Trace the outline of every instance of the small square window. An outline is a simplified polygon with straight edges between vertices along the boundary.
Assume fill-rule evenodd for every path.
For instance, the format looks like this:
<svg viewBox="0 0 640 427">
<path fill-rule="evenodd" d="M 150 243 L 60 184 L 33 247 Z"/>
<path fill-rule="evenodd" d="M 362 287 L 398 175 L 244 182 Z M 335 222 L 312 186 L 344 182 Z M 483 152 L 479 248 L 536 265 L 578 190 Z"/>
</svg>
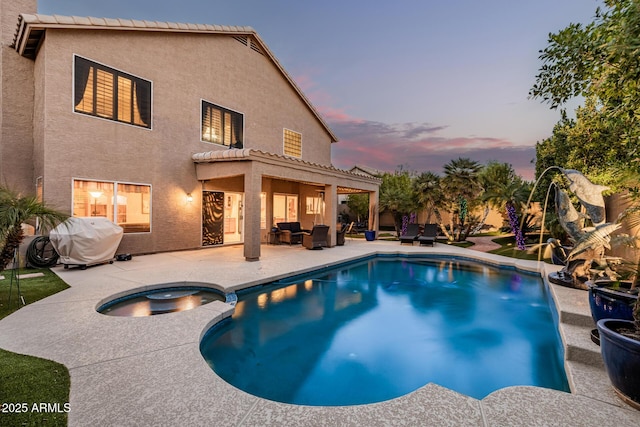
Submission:
<svg viewBox="0 0 640 427">
<path fill-rule="evenodd" d="M 290 156 L 297 157 L 301 157 L 302 143 L 302 134 L 288 129 L 284 129 L 284 154 Z"/>
</svg>

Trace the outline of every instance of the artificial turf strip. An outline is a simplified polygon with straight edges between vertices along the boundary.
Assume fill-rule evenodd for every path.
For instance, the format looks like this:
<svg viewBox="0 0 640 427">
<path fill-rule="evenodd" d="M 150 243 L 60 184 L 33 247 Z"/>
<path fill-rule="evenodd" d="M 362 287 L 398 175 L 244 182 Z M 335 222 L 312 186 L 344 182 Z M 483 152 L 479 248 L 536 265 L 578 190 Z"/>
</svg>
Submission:
<svg viewBox="0 0 640 427">
<path fill-rule="evenodd" d="M 48 269 L 21 269 L 16 273 L 22 275 L 32 273 L 44 273 L 42 277 L 23 278 L 19 280 L 20 292 L 26 304 L 29 304 L 61 291 L 70 287 L 56 275 Z M 12 270 L 5 270 L 0 273 L 5 278 L 0 281 L 0 320 L 22 307 L 22 303 L 19 298 L 17 286 L 15 281 L 11 284 Z M 11 301 L 9 301 L 9 293 L 11 293 Z"/>
<path fill-rule="evenodd" d="M 68 371 L 65 366 L 52 361 L 15 353 L 0 349 L 0 426 L 65 426 L 67 422 L 67 415 L 65 406 L 69 401 L 70 380 Z M 27 305 L 70 287 L 49 269 L 20 269 L 17 274 L 43 273 L 44 277 L 20 278 L 20 293 Z M 23 307 L 19 297 L 16 283 L 11 284 L 12 270 L 5 270 L 0 273 L 5 278 L 0 281 L 0 320 Z M 8 298 L 11 290 L 11 302 Z"/>
<path fill-rule="evenodd" d="M 68 370 L 64 365 L 48 360 L 19 354 L 0 349 L 0 426 L 67 426 L 67 413 L 70 409 L 68 404 L 69 398 L 70 380 Z"/>
<path fill-rule="evenodd" d="M 538 261 L 538 255 L 537 251 L 532 253 L 525 250 L 520 250 L 516 247 L 515 243 L 515 239 L 512 235 L 507 237 L 501 237 L 491 240 L 494 242 L 501 245 L 501 247 L 497 249 L 489 251 L 489 253 L 494 254 L 500 255 L 508 257 L 520 259 Z"/>
</svg>

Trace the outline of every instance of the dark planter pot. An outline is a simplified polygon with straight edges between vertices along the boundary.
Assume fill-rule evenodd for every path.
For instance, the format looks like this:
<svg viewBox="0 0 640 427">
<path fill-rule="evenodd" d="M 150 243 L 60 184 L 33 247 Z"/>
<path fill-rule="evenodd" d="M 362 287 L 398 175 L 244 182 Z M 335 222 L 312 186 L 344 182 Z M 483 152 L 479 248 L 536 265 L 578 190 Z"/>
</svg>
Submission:
<svg viewBox="0 0 640 427">
<path fill-rule="evenodd" d="M 624 328 L 634 329 L 634 323 L 630 321 L 610 319 L 602 319 L 597 324 L 600 336 L 601 352 L 607 373 L 616 393 L 628 404 L 636 409 L 640 410 L 640 357 L 640 341 L 621 335 L 617 331 Z"/>
<path fill-rule="evenodd" d="M 364 230 L 365 238 L 368 241 L 374 241 L 376 236 L 376 234 L 375 230 L 366 230 L 365 232 Z"/>
<path fill-rule="evenodd" d="M 589 300 L 592 317 L 595 323 L 602 319 L 610 319 L 633 320 L 633 307 L 638 298 L 638 293 L 633 294 L 629 292 L 631 286 L 631 282 L 598 281 L 594 283 L 589 283 Z"/>
</svg>

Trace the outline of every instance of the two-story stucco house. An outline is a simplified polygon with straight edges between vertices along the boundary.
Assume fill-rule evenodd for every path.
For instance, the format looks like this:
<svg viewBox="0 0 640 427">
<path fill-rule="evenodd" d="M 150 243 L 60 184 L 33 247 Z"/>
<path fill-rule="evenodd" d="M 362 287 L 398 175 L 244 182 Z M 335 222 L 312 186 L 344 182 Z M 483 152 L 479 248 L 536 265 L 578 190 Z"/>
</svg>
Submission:
<svg viewBox="0 0 640 427">
<path fill-rule="evenodd" d="M 330 246 L 335 243 L 338 193 L 369 192 L 372 205 L 377 200 L 379 179 L 334 168 L 331 163 L 331 145 L 337 137 L 252 28 L 186 24 L 116 19 L 37 15 L 37 0 L 0 0 L 2 48 L 1 59 L 0 178 L 5 184 L 24 192 L 38 193 L 47 204 L 75 216 L 105 216 L 125 229 L 120 252 L 141 253 L 188 249 L 214 245 L 243 244 L 246 260 L 256 260 L 273 224 L 283 221 L 300 221 L 305 229 L 321 221 L 330 226 Z"/>
</svg>

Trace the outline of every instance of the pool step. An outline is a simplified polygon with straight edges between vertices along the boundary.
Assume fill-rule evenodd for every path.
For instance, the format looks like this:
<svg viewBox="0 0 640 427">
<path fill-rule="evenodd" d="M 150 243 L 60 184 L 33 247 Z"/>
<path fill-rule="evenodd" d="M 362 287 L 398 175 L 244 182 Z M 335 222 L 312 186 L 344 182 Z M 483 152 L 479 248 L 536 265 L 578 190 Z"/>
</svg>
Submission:
<svg viewBox="0 0 640 427">
<path fill-rule="evenodd" d="M 596 328 L 593 322 L 589 305 L 588 292 L 565 287 L 557 285 L 552 285 L 552 291 L 555 295 L 555 299 L 561 323 L 592 328 Z"/>
<path fill-rule="evenodd" d="M 565 346 L 565 357 L 567 361 L 577 362 L 601 368 L 604 368 L 599 346 L 591 340 L 591 331 L 594 327 L 579 326 L 563 323 L 560 330 Z"/>
<path fill-rule="evenodd" d="M 602 369 L 603 365 L 600 353 L 600 347 L 591 340 L 591 331 L 596 327 L 591 316 L 591 311 L 589 305 L 589 296 L 587 291 L 579 290 L 552 284 L 552 291 L 554 295 L 559 316 L 560 326 L 560 332 L 564 344 L 565 358 L 568 361 L 581 363 Z"/>
<path fill-rule="evenodd" d="M 564 343 L 565 359 L 569 361 L 577 362 L 596 367 L 603 368 L 603 364 L 600 352 L 600 347 L 591 340 L 591 331 L 596 327 L 591 315 L 588 299 L 588 293 L 584 291 L 558 286 L 553 290 L 558 294 L 562 294 L 562 305 L 559 307 L 560 331 Z"/>
<path fill-rule="evenodd" d="M 572 393 L 584 396 L 589 398 L 625 408 L 626 404 L 616 395 L 612 386 L 609 378 L 604 368 L 573 361 L 566 361 L 565 366 L 569 380 Z"/>
</svg>

